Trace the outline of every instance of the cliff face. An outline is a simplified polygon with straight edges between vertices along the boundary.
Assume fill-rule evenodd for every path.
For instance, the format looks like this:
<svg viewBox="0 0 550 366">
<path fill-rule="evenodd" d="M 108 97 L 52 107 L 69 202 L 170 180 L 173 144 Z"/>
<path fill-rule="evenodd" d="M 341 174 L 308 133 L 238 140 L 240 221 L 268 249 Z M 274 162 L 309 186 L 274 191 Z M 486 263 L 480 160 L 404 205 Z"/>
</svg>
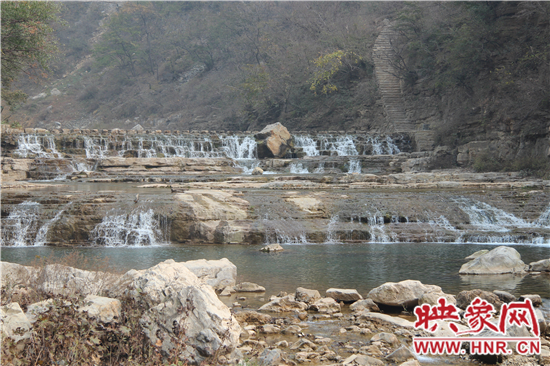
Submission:
<svg viewBox="0 0 550 366">
<path fill-rule="evenodd" d="M 539 170 L 546 167 L 550 121 L 550 49 L 548 45 L 550 7 L 543 3 L 447 4 L 443 3 L 395 4 L 378 3 L 338 4 L 198 4 L 193 6 L 156 4 L 150 9 L 122 4 L 106 6 L 85 3 L 67 5 L 64 16 L 70 25 L 58 31 L 66 52 L 50 80 L 39 87 L 22 79 L 21 84 L 30 96 L 27 103 L 11 113 L 9 122 L 18 122 L 25 127 L 60 128 L 131 128 L 138 124 L 152 130 L 260 130 L 267 124 L 279 121 L 292 130 L 317 131 L 346 131 L 361 130 L 380 133 L 412 132 L 418 151 L 432 151 L 439 145 L 442 158 L 432 167 L 472 166 L 479 170 Z M 140 36 L 131 40 L 136 46 L 136 58 L 125 63 L 106 60 L 116 49 L 111 48 L 113 30 L 118 26 L 130 29 Z M 148 15 L 146 27 L 137 27 L 133 17 Z M 330 93 L 315 89 L 314 85 L 327 87 Z"/>
</svg>

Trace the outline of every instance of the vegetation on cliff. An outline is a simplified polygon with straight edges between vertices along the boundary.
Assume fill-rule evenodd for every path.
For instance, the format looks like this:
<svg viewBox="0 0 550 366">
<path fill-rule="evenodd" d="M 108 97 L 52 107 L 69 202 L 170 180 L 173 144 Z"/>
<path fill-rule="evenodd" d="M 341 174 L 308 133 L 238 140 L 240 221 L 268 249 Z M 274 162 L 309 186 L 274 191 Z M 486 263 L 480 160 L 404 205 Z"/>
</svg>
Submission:
<svg viewBox="0 0 550 366">
<path fill-rule="evenodd" d="M 278 120 L 290 129 L 331 130 L 357 129 L 387 131 L 388 126 L 374 74 L 373 45 L 382 29 L 391 23 L 394 30 L 392 63 L 402 83 L 406 111 L 419 130 L 435 130 L 437 144 L 454 147 L 479 139 L 480 134 L 501 132 L 532 139 L 546 132 L 545 122 L 550 114 L 550 36 L 550 4 L 542 2 L 449 2 L 403 3 L 399 2 L 237 3 L 148 2 L 98 3 L 64 3 L 62 17 L 68 25 L 56 30 L 64 56 L 54 67 L 54 77 L 44 88 L 24 81 L 21 86 L 30 93 L 47 92 L 45 97 L 30 100 L 14 114 L 24 126 L 90 128 L 114 127 L 130 128 L 137 124 L 154 129 L 208 129 L 255 130 Z M 61 95 L 46 95 L 56 87 Z"/>
</svg>

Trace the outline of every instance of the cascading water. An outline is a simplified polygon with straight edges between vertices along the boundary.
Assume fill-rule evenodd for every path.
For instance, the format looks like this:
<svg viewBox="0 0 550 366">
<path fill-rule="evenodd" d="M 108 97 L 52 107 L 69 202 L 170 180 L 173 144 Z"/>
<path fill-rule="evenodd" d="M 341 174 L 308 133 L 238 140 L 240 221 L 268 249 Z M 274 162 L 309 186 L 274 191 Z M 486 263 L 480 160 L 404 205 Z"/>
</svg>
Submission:
<svg viewBox="0 0 550 366">
<path fill-rule="evenodd" d="M 108 151 L 108 142 L 105 138 L 101 137 L 97 139 L 97 141 L 88 136 L 84 136 L 84 147 L 86 154 L 86 159 L 101 159 L 105 158 Z"/>
<path fill-rule="evenodd" d="M 361 164 L 359 160 L 357 159 L 350 159 L 349 164 L 349 166 L 348 173 L 352 174 L 355 173 L 361 174 Z"/>
<path fill-rule="evenodd" d="M 318 156 L 321 154 L 320 153 L 317 147 L 317 142 L 312 138 L 308 136 L 298 135 L 297 134 L 294 138 L 295 146 L 303 149 L 307 156 Z"/>
<path fill-rule="evenodd" d="M 324 243 L 331 244 L 337 243 L 339 242 L 335 232 L 335 230 L 339 220 L 339 215 L 335 215 L 331 217 L 329 222 L 327 228 L 326 242 Z"/>
<path fill-rule="evenodd" d="M 259 166 L 259 162 L 257 159 L 257 145 L 255 140 L 248 136 L 242 137 L 232 135 L 230 136 L 226 136 L 219 138 L 222 142 L 222 152 L 228 157 L 236 160 L 237 164 L 243 169 L 243 174 L 252 174 L 253 169 Z"/>
<path fill-rule="evenodd" d="M 324 170 L 325 165 L 324 162 L 320 162 L 322 163 L 319 163 L 318 167 L 314 170 L 314 173 L 318 174 L 322 174 L 325 173 L 325 168 Z"/>
<path fill-rule="evenodd" d="M 22 158 L 32 157 L 47 158 L 61 158 L 64 156 L 56 150 L 55 142 L 53 136 L 48 136 L 25 134 L 23 134 L 18 136 L 18 146 L 14 153 Z"/>
<path fill-rule="evenodd" d="M 475 226 L 481 231 L 504 232 L 510 231 L 511 228 L 520 228 L 533 227 L 533 224 L 527 222 L 509 213 L 483 202 L 462 198 L 454 200 L 465 213 L 469 216 L 471 224 Z"/>
<path fill-rule="evenodd" d="M 167 221 L 156 218 L 153 209 L 146 211 L 137 211 L 127 214 L 111 215 L 104 217 L 103 221 L 94 228 L 91 233 L 94 244 L 110 247 L 127 246 L 146 246 L 157 245 L 166 241 L 167 225 Z"/>
<path fill-rule="evenodd" d="M 38 202 L 25 201 L 16 206 L 9 216 L 2 221 L 2 229 L 1 246 L 26 246 L 33 245 L 38 222 L 41 206 Z"/>
<path fill-rule="evenodd" d="M 334 137 L 331 135 L 320 135 L 320 150 L 327 150 L 331 152 L 331 155 L 346 156 L 352 156 L 359 155 L 355 144 L 352 136 L 347 135 Z"/>
<path fill-rule="evenodd" d="M 307 167 L 304 167 L 302 163 L 293 163 L 289 165 L 290 170 L 290 173 L 295 174 L 309 174 Z"/>
<path fill-rule="evenodd" d="M 46 244 L 48 231 L 51 225 L 59 220 L 65 211 L 72 203 L 73 202 L 70 202 L 62 208 L 55 216 L 40 228 L 37 234 L 34 245 L 37 246 L 42 246 Z"/>
<path fill-rule="evenodd" d="M 257 154 L 256 153 L 256 141 L 249 136 L 241 137 L 234 135 L 230 136 L 226 136 L 220 138 L 222 142 L 222 149 L 227 157 L 238 160 L 243 159 L 256 159 Z"/>
</svg>

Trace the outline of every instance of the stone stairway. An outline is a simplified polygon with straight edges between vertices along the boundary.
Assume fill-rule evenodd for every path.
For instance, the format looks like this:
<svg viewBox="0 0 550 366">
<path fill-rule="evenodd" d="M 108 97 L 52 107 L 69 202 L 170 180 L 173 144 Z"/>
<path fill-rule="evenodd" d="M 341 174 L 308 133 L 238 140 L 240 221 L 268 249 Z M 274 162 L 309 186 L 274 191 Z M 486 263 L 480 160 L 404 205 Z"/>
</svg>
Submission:
<svg viewBox="0 0 550 366">
<path fill-rule="evenodd" d="M 373 56 L 375 67 L 375 73 L 382 96 L 382 100 L 386 113 L 386 117 L 388 122 L 393 128 L 395 132 L 411 132 L 415 130 L 415 126 L 407 117 L 402 96 L 400 80 L 397 76 L 397 72 L 391 64 L 390 61 L 393 52 L 390 41 L 395 34 L 390 24 L 388 22 L 377 38 L 374 45 Z"/>
</svg>

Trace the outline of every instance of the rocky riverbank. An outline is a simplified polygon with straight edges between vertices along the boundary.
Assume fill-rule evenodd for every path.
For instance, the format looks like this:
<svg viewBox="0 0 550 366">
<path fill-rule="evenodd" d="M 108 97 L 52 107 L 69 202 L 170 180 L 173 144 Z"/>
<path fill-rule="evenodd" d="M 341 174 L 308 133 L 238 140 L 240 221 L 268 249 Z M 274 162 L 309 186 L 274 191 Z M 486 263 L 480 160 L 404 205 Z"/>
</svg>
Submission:
<svg viewBox="0 0 550 366">
<path fill-rule="evenodd" d="M 259 308 L 245 306 L 248 296 L 262 296 L 267 289 L 249 282 L 237 283 L 237 268 L 227 259 L 209 261 L 199 260 L 178 263 L 168 260 L 146 270 L 131 270 L 124 274 L 82 270 L 59 264 L 31 267 L 2 262 L 2 355 L 4 362 L 12 362 L 17 358 L 33 363 L 108 364 L 115 358 L 118 364 L 135 364 L 129 361 L 142 359 L 142 364 L 156 364 L 166 360 L 182 360 L 193 364 L 326 365 L 414 365 L 440 363 L 465 366 L 480 361 L 476 355 L 450 356 L 421 356 L 412 351 L 412 337 L 435 335 L 414 327 L 414 307 L 425 305 L 436 305 L 439 297 L 457 306 L 463 318 L 457 324 L 465 329 L 468 325 L 463 311 L 476 296 L 500 309 L 502 304 L 529 299 L 535 307 L 542 347 L 540 355 L 524 355 L 512 354 L 498 360 L 504 365 L 544 365 L 550 363 L 548 311 L 537 294 L 526 294 L 517 298 L 503 291 L 489 292 L 475 289 L 454 295 L 444 293 L 439 286 L 423 284 L 413 280 L 382 284 L 363 296 L 354 289 L 329 288 L 323 294 L 318 290 L 298 288 L 292 293 L 280 293 L 267 299 Z M 494 266 L 488 273 L 505 273 L 518 270 L 550 273 L 549 258 L 517 268 L 521 259 L 510 248 L 500 247 L 488 252 L 475 252 L 466 268 Z M 529 328 L 510 326 L 507 336 L 531 336 Z M 435 336 L 451 336 L 447 323 L 441 322 Z M 80 357 L 60 349 L 64 347 L 82 351 Z M 136 340 L 142 343 L 140 352 L 122 345 L 137 345 Z M 79 327 L 77 333 L 65 334 L 73 331 L 72 322 Z M 79 362 L 83 355 L 94 361 Z M 482 358 L 483 363 L 498 361 Z"/>
</svg>

